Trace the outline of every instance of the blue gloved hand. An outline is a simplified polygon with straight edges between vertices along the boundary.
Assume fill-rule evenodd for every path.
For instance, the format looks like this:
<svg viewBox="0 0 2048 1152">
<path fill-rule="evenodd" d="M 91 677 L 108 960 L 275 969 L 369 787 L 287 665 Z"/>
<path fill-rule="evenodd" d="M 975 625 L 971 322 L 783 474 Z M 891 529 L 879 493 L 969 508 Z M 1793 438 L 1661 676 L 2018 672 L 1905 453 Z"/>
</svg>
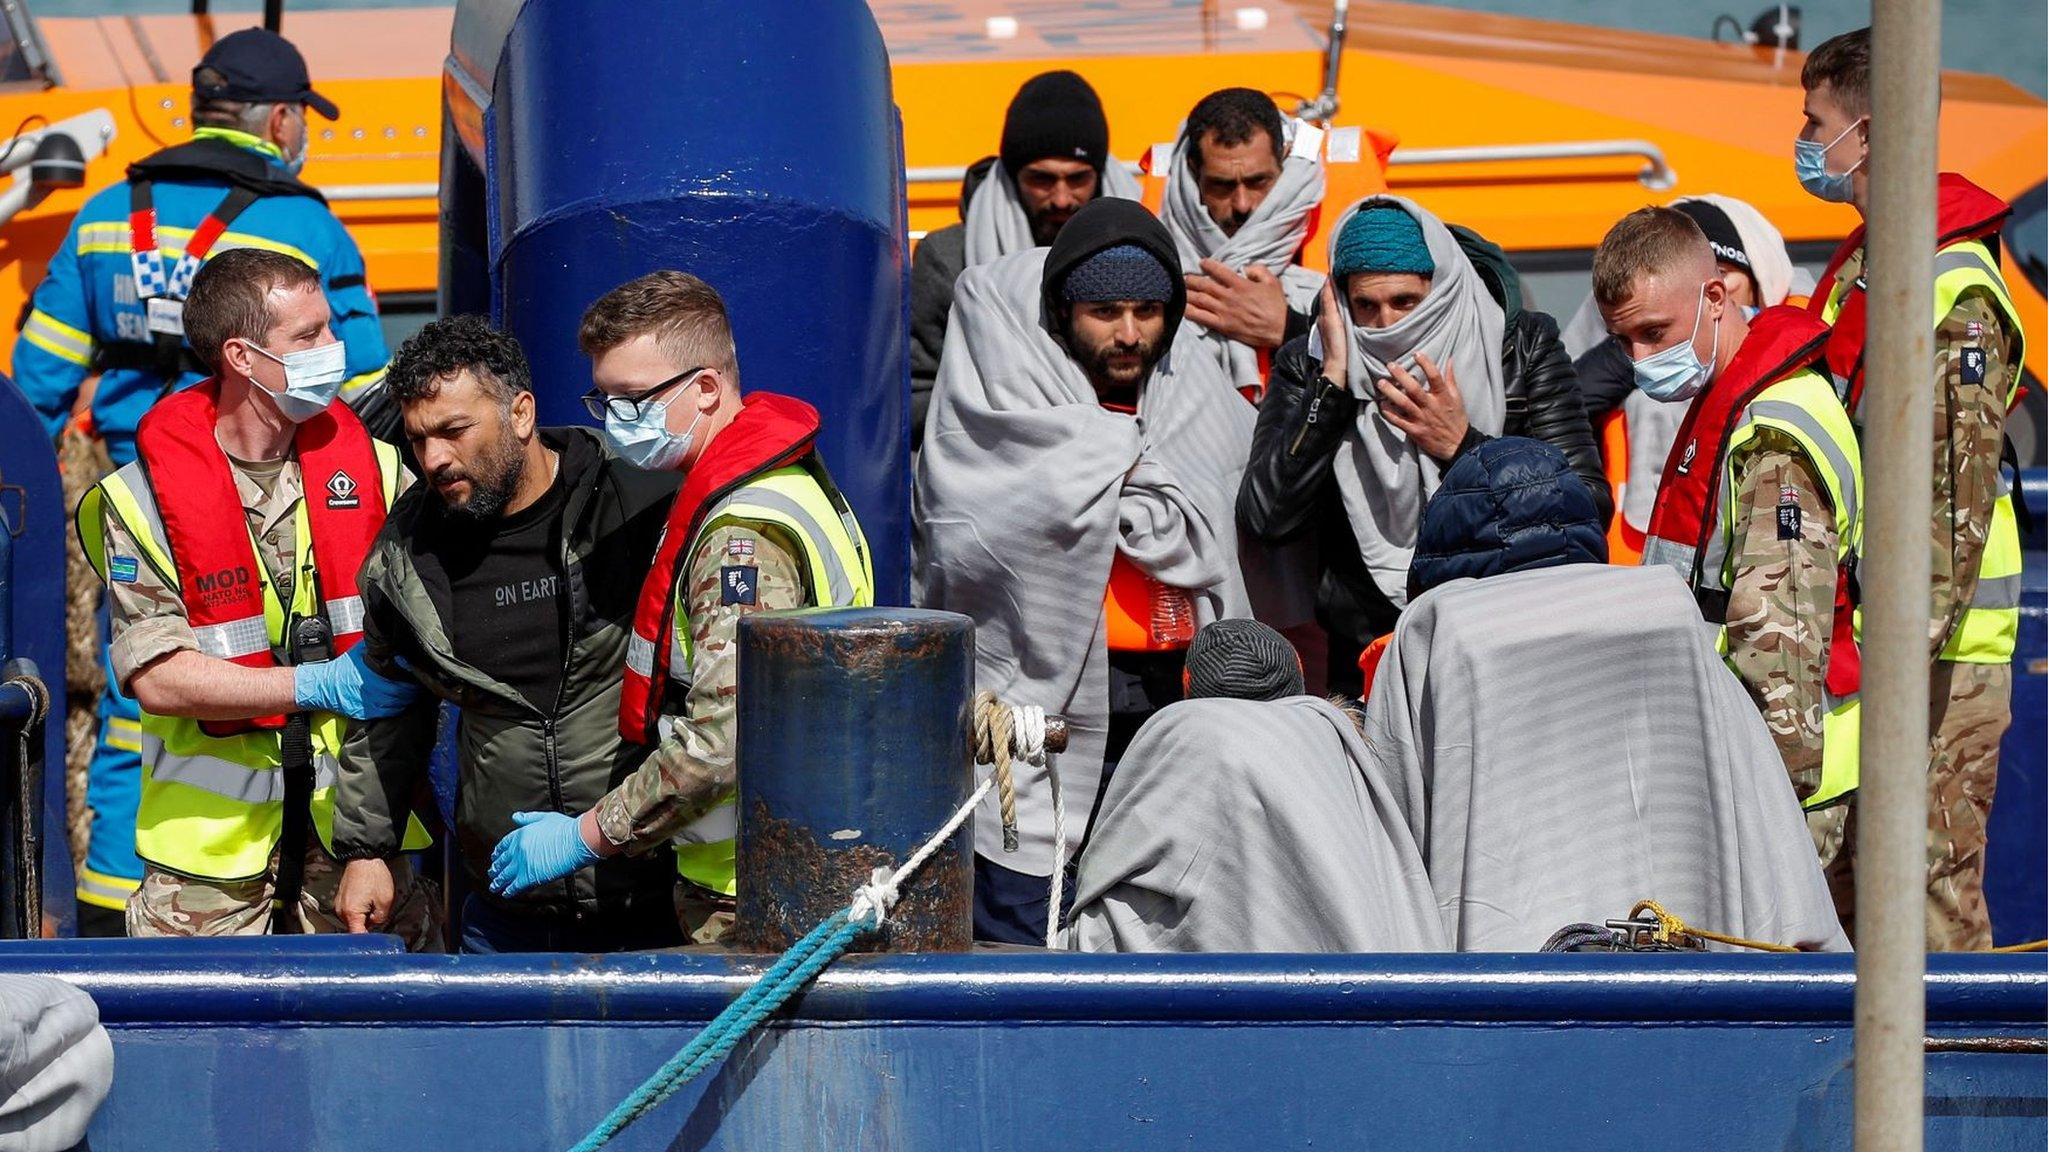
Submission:
<svg viewBox="0 0 2048 1152">
<path fill-rule="evenodd" d="M 420 692 L 419 686 L 411 681 L 386 678 L 367 667 L 364 645 L 358 644 L 341 657 L 331 660 L 299 665 L 294 667 L 294 693 L 296 706 L 301 709 L 329 711 L 353 719 L 372 719 L 395 715 L 410 705 Z"/>
<path fill-rule="evenodd" d="M 503 838 L 494 849 L 489 876 L 492 891 L 503 896 L 515 896 L 541 884 L 559 879 L 601 859 L 598 853 L 589 847 L 583 836 L 579 818 L 558 812 L 514 812 L 513 819 L 520 826 Z"/>
</svg>

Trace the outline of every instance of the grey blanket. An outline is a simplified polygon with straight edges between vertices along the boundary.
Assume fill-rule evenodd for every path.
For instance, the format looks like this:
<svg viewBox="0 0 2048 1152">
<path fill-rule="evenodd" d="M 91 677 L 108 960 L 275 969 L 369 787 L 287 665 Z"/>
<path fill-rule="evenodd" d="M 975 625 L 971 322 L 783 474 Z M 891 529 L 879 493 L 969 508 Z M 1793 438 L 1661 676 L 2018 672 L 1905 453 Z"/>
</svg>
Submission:
<svg viewBox="0 0 2048 1152">
<path fill-rule="evenodd" d="M 86 993 L 60 980 L 35 976 L 0 976 L 0 1148 L 12 1152 L 63 1152 L 83 1142 L 88 1125 L 111 1088 L 113 1057 L 110 1040 L 99 1022 L 96 1005 Z"/>
<path fill-rule="evenodd" d="M 1330 235 L 1330 262 L 1337 265 L 1337 245 L 1346 223 L 1365 206 L 1394 205 L 1418 222 L 1435 266 L 1428 293 L 1417 307 L 1388 328 L 1365 328 L 1345 318 L 1348 332 L 1347 387 L 1366 402 L 1359 405 L 1353 428 L 1334 458 L 1333 472 L 1365 565 L 1378 588 L 1395 606 L 1406 604 L 1407 579 L 1422 509 L 1441 482 L 1441 468 L 1380 413 L 1376 385 L 1397 364 L 1423 383 L 1416 355 L 1425 355 L 1455 380 L 1470 426 L 1487 435 L 1499 435 L 1505 423 L 1505 398 L 1501 357 L 1505 316 L 1447 226 L 1413 200 L 1378 194 L 1357 202 L 1340 217 Z M 1322 359 L 1321 333 L 1310 336 L 1310 355 Z"/>
<path fill-rule="evenodd" d="M 1566 923 L 1622 917 L 1637 900 L 1652 899 L 1699 928 L 1780 943 L 1847 948 L 1799 806 L 1777 751 L 1754 705 L 1719 656 L 1682 581 L 1668 569 L 1575 565 L 1441 585 L 1405 609 L 1368 701 L 1366 736 L 1374 765 L 1402 807 L 1424 855 L 1447 942 L 1460 951 L 1533 950 Z"/>
<path fill-rule="evenodd" d="M 1187 161 L 1187 142 L 1184 136 L 1173 145 L 1160 217 L 1173 237 L 1185 272 L 1198 275 L 1204 259 L 1213 259 L 1240 273 L 1253 264 L 1261 265 L 1280 278 L 1289 309 L 1311 315 L 1325 276 L 1296 263 L 1314 212 L 1321 206 L 1326 182 L 1322 164 L 1311 154 L 1289 154 L 1282 163 L 1281 175 L 1265 199 L 1234 235 L 1225 236 L 1202 202 L 1196 176 Z M 1194 325 L 1200 351 L 1215 358 L 1235 387 L 1258 387 L 1262 382 L 1256 350 Z"/>
<path fill-rule="evenodd" d="M 1040 285 L 1047 249 L 1033 248 L 969 269 L 961 275 L 913 486 L 915 603 L 963 613 L 977 623 L 977 684 L 1011 703 L 1038 705 L 1070 722 L 1070 742 L 1058 765 L 1075 840 L 1098 788 L 1107 729 L 1108 689 L 1103 593 L 1117 551 L 1165 584 L 1195 592 L 1197 623 L 1249 613 L 1236 557 L 1235 495 L 1243 464 L 1247 405 L 1226 386 L 1175 377 L 1169 357 L 1145 384 L 1136 418 L 1104 409 L 1085 376 L 1043 324 Z M 1052 809 L 1043 773 L 1018 766 L 1019 853 L 1004 854 L 993 798 L 977 823 L 977 850 L 1019 872 L 1051 875 Z"/>
<path fill-rule="evenodd" d="M 1190 951 L 1376 952 L 1446 950 L 1431 888 L 1408 823 L 1392 792 L 1373 773 L 1369 754 L 1351 719 L 1325 700 L 1304 696 L 1270 703 L 1216 698 L 1172 704 L 1147 723 L 1128 750 L 1105 796 L 1095 831 L 1081 862 L 1067 946 L 1084 951 Z"/>
<path fill-rule="evenodd" d="M 1036 243 L 1015 185 L 1002 164 L 996 163 L 969 203 L 964 219 L 964 248 L 966 265 L 970 267 L 1032 248 Z M 1142 188 L 1119 160 L 1112 156 L 1106 160 L 1100 180 L 1100 195 L 1138 201 L 1142 196 Z"/>
</svg>

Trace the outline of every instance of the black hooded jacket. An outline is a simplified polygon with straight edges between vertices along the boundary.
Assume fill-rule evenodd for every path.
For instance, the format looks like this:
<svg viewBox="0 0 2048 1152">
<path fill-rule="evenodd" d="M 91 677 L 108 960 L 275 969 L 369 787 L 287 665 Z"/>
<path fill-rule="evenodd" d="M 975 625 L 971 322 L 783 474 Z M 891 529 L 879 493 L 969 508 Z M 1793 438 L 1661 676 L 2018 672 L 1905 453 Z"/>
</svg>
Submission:
<svg viewBox="0 0 2048 1152">
<path fill-rule="evenodd" d="M 1153 255 L 1167 271 L 1173 294 L 1166 305 L 1165 322 L 1166 343 L 1169 348 L 1186 311 L 1186 285 L 1178 270 L 1180 266 L 1175 245 L 1164 224 L 1139 202 L 1105 197 L 1089 202 L 1067 221 L 1048 250 L 1042 280 L 1042 320 L 1057 339 L 1065 340 L 1067 308 L 1061 294 L 1066 278 L 1078 265 L 1104 249 L 1127 244 L 1137 245 Z"/>
<path fill-rule="evenodd" d="M 1372 580 L 1353 535 L 1331 470 L 1335 453 L 1355 421 L 1359 401 L 1351 392 L 1322 385 L 1320 363 L 1308 355 L 1306 338 L 1290 341 L 1275 356 L 1237 506 L 1241 528 L 1262 540 L 1281 543 L 1315 530 L 1323 563 L 1317 597 L 1317 617 L 1332 637 L 1332 688 L 1356 683 L 1356 674 L 1346 663 L 1364 645 L 1392 628 L 1398 611 Z M 1502 435 L 1541 439 L 1560 450 L 1592 496 L 1603 524 L 1612 511 L 1612 494 L 1605 481 L 1595 438 L 1554 318 L 1522 307 L 1519 280 L 1500 249 L 1467 230 L 1453 227 L 1454 234 L 1506 314 L 1502 358 L 1506 414 Z M 1468 432 L 1452 461 L 1489 438 L 1475 429 Z"/>
</svg>

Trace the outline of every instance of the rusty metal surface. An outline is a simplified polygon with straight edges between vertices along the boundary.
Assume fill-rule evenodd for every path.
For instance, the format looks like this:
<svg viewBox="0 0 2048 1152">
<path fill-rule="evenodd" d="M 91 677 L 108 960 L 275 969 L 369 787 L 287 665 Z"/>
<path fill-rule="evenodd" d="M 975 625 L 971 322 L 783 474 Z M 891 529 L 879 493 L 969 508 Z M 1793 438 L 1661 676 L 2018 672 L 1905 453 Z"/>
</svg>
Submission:
<svg viewBox="0 0 2048 1152">
<path fill-rule="evenodd" d="M 972 789 L 969 697 L 973 675 L 973 628 L 964 616 L 908 609 L 829 609 L 748 616 L 740 626 L 738 912 L 730 940 L 742 951 L 780 951 L 847 902 L 876 868 L 898 866 L 947 820 Z M 907 883 L 883 933 L 862 936 L 857 951 L 964 951 L 971 945 L 972 831 L 964 828 Z"/>
</svg>

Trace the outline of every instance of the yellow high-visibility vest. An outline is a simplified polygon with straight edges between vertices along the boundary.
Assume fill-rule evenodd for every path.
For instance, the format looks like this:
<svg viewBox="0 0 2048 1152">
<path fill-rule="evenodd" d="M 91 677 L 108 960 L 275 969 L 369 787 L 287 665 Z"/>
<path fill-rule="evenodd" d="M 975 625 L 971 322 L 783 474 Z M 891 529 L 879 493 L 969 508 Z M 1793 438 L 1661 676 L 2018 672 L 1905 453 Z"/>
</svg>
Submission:
<svg viewBox="0 0 2048 1152">
<path fill-rule="evenodd" d="M 1972 599 L 1940 653 L 1939 659 L 1962 663 L 2010 664 L 2016 646 L 2021 588 L 2022 556 L 2012 495 L 2013 478 L 2000 468 L 1999 494 L 1994 504 Z M 1981 240 L 1963 240 L 1940 249 L 1935 258 L 1934 325 L 1940 325 L 1964 293 L 1975 288 L 1989 293 L 2003 314 L 2014 341 L 2011 378 L 2016 384 L 2003 400 L 2011 405 L 2024 356 L 2024 336 L 2019 316 L 1988 246 Z M 1821 319 L 1832 325 L 1854 283 L 1842 277 L 1822 306 Z"/>
<path fill-rule="evenodd" d="M 1828 378 L 1810 369 L 1767 387 L 1745 408 L 1727 439 L 1725 458 L 1734 462 L 1762 430 L 1769 429 L 1797 442 L 1821 480 L 1836 521 L 1838 570 L 1861 551 L 1863 478 L 1859 445 L 1852 423 Z M 1860 703 L 1858 695 L 1837 698 L 1828 694 L 1823 722 L 1823 763 L 1820 785 L 1803 803 L 1808 810 L 1829 806 L 1855 790 L 1859 781 L 1860 745 Z M 1717 481 L 1720 488 L 1718 531 L 1708 538 L 1708 553 L 1701 567 L 1704 579 L 1723 592 L 1733 584 L 1734 566 L 1733 548 L 1739 528 L 1736 518 L 1735 468 L 1726 466 Z M 1717 636 L 1720 652 L 1728 652 L 1725 625 Z M 1833 615 L 1816 625 L 1831 633 Z M 1860 641 L 1860 616 L 1855 630 Z"/>
<path fill-rule="evenodd" d="M 874 578 L 870 553 L 862 530 L 842 496 L 800 464 L 762 474 L 717 503 L 704 515 L 701 526 L 685 555 L 691 555 L 708 533 L 736 522 L 773 525 L 799 544 L 803 555 L 807 607 L 861 607 L 873 605 Z M 716 806 L 676 836 L 678 874 L 695 885 L 730 896 L 736 893 L 737 790 L 725 793 Z M 687 610 L 687 581 L 677 581 L 669 670 L 686 687 L 692 659 L 691 628 Z"/>
<path fill-rule="evenodd" d="M 262 877 L 282 832 L 284 784 L 280 733 L 258 731 L 217 738 L 204 732 L 197 720 L 157 715 L 143 710 L 141 740 L 143 780 L 136 835 L 137 855 L 147 862 L 183 875 L 226 882 Z M 106 515 L 117 515 L 158 577 L 173 588 L 181 586 L 156 503 L 139 460 L 102 479 L 81 501 L 75 519 L 84 552 L 104 583 L 109 571 L 105 532 Z M 348 721 L 332 713 L 315 712 L 310 726 L 315 784 L 311 806 L 314 827 L 323 845 L 332 850 L 333 792 Z M 331 621 L 360 620 L 360 598 L 316 604 L 311 532 L 303 499 L 295 509 L 296 548 L 292 614 L 302 618 L 322 608 Z M 267 637 L 273 648 L 283 648 L 286 614 L 264 565 L 258 564 Z M 400 486 L 400 461 L 395 448 L 375 442 L 387 507 Z M 410 852 L 432 844 L 419 821 L 410 818 L 403 847 Z M 203 651 L 209 644 L 208 629 L 199 631 Z"/>
</svg>

